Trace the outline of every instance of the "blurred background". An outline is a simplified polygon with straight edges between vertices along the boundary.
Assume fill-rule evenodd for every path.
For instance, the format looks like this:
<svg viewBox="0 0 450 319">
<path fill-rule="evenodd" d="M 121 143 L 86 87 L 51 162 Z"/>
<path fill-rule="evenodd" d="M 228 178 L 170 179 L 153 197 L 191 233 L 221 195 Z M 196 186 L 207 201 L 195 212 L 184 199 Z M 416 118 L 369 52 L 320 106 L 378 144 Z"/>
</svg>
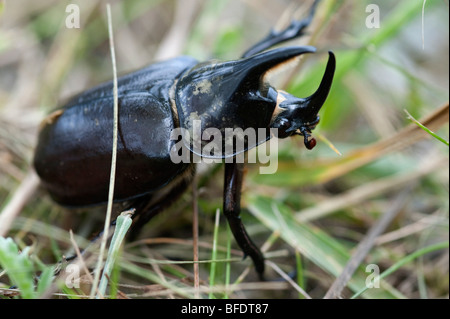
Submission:
<svg viewBox="0 0 450 319">
<path fill-rule="evenodd" d="M 137 241 L 126 244 L 116 271 L 118 284 L 114 297 L 180 297 L 176 292 L 157 293 L 169 284 L 185 290 L 188 298 L 193 279 L 192 254 L 192 206 L 199 206 L 199 249 L 201 286 L 217 286 L 214 293 L 201 293 L 204 298 L 320 298 L 333 293 L 345 298 L 448 298 L 448 194 L 449 190 L 448 147 L 449 51 L 449 9 L 447 0 L 415 1 L 386 1 L 322 0 L 307 35 L 288 44 L 317 46 L 317 54 L 305 56 L 298 65 L 274 74 L 269 80 L 275 86 L 299 97 L 309 96 L 318 86 L 326 64 L 328 49 L 336 53 L 337 69 L 332 91 L 321 113 L 321 121 L 314 133 L 319 143 L 313 151 L 306 151 L 301 138 L 279 141 L 277 174 L 260 175 L 257 164 L 249 165 L 244 188 L 242 217 L 253 240 L 262 247 L 268 260 L 267 279 L 280 278 L 279 269 L 287 273 L 297 270 L 294 282 L 259 282 L 249 259 L 243 260 L 222 216 L 217 232 L 217 249 L 213 249 L 215 211 L 222 206 L 223 165 L 201 165 L 196 183 L 196 192 L 188 191 L 178 203 L 148 224 Z M 72 250 L 68 229 L 72 229 L 79 246 L 84 247 L 91 236 L 102 228 L 105 208 L 79 209 L 74 212 L 55 205 L 32 176 L 31 163 L 40 120 L 75 94 L 112 78 L 112 72 L 105 1 L 0 0 L 0 215 L 14 199 L 19 202 L 4 236 L 12 237 L 19 247 L 32 246 L 33 259 L 36 264 L 51 266 Z M 111 2 L 117 68 L 120 76 L 154 62 L 183 54 L 192 56 L 201 61 L 214 58 L 225 60 L 239 58 L 246 49 L 267 35 L 271 28 L 283 29 L 293 19 L 305 18 L 313 1 L 257 0 L 130 0 Z M 350 281 L 338 290 L 334 285 L 361 242 L 368 243 Z M 367 265 L 375 265 L 381 274 L 386 271 L 379 287 L 362 291 L 371 272 L 366 270 Z M 67 22 L 76 23 L 67 7 L 75 3 L 79 9 L 79 28 L 67 28 Z M 6 272 L 0 268 L 0 290 L 12 284 Z M 374 238 L 369 236 L 383 217 L 389 220 Z M 445 141 L 435 138 L 412 121 L 412 116 Z M 226 291 L 223 287 L 237 282 L 235 289 Z M 215 271 L 211 272 L 212 258 L 223 261 L 214 263 Z M 154 259 L 169 261 L 156 265 Z M 82 295 L 82 289 L 69 292 Z M 296 285 L 308 293 L 300 294 Z M 183 265 L 172 261 L 187 261 Z"/>
</svg>

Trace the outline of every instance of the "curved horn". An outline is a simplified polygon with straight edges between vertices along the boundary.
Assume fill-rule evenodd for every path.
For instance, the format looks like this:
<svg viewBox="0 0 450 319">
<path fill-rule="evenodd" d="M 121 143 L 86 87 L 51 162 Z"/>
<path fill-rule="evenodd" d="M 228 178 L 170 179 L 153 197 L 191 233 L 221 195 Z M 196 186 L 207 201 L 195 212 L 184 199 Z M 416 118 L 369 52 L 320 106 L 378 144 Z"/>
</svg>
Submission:
<svg viewBox="0 0 450 319">
<path fill-rule="evenodd" d="M 329 51 L 329 57 L 325 72 L 321 82 L 318 89 L 310 96 L 304 99 L 304 103 L 305 107 L 309 114 L 313 115 L 317 114 L 326 100 L 331 87 L 335 71 L 336 63 L 335 54 L 331 51 Z"/>
<path fill-rule="evenodd" d="M 287 62 L 292 59 L 306 53 L 312 53 L 316 52 L 316 48 L 309 46 L 296 46 L 294 47 L 285 47 L 263 52 L 241 60 L 239 60 L 235 63 L 240 66 L 236 70 L 242 70 L 242 74 L 248 86 L 255 89 L 259 88 L 259 83 L 258 79 L 265 75 L 269 71 L 277 66 Z"/>
</svg>

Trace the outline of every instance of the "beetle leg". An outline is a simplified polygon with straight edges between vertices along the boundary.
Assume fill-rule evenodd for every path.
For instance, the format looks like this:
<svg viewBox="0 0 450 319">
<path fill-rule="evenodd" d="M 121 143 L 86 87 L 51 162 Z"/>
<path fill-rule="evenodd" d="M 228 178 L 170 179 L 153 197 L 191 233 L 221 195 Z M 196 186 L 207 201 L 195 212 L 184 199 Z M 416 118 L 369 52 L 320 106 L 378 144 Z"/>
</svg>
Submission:
<svg viewBox="0 0 450 319">
<path fill-rule="evenodd" d="M 179 198 L 190 184 L 192 179 L 191 174 L 187 174 L 182 180 L 173 186 L 171 190 L 155 202 L 153 200 L 154 194 L 145 195 L 136 199 L 124 209 L 121 211 L 125 211 L 134 208 L 135 212 L 131 217 L 134 222 L 129 235 L 130 240 L 135 239 L 144 225 L 150 221 L 155 216 L 167 208 Z M 96 242 L 103 234 L 103 230 L 99 232 L 90 240 L 91 244 Z M 78 257 L 75 253 L 74 255 L 65 258 L 66 261 L 71 261 Z M 110 229 L 116 225 L 117 218 L 110 223 Z M 85 249 L 81 252 L 84 253 Z"/>
<path fill-rule="evenodd" d="M 261 52 L 271 47 L 280 43 L 300 37 L 305 34 L 304 31 L 311 23 L 317 6 L 320 0 L 315 0 L 310 10 L 309 15 L 305 18 L 301 20 L 293 20 L 289 26 L 283 30 L 279 31 L 271 30 L 267 37 L 262 40 L 254 45 L 244 53 L 242 57 L 245 58 Z"/>
<path fill-rule="evenodd" d="M 231 230 L 236 241 L 246 256 L 250 256 L 261 279 L 263 278 L 264 268 L 264 258 L 258 247 L 253 243 L 246 231 L 240 217 L 240 208 L 241 192 L 244 169 L 244 163 L 225 163 L 224 193 L 223 204 L 224 214 L 228 221 Z"/>
<path fill-rule="evenodd" d="M 166 209 L 177 200 L 178 200 L 185 191 L 190 184 L 191 184 L 192 178 L 191 174 L 187 174 L 185 178 L 184 178 L 174 186 L 173 185 L 172 189 L 161 197 L 155 202 L 153 200 L 153 194 L 145 196 L 136 200 L 131 206 L 131 207 L 136 209 L 136 215 L 137 219 L 132 227 L 131 231 L 129 236 L 130 240 L 134 240 L 137 236 L 144 225 L 147 223 L 155 216 Z"/>
</svg>

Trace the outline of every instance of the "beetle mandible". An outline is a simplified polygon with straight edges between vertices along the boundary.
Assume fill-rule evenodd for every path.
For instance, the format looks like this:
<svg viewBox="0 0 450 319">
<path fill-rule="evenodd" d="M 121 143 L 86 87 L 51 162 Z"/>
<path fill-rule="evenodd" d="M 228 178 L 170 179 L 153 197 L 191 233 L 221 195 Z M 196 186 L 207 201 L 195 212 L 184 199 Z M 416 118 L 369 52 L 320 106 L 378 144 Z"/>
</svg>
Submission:
<svg viewBox="0 0 450 319">
<path fill-rule="evenodd" d="M 308 46 L 293 46 L 266 50 L 275 45 L 301 36 L 312 19 L 318 0 L 313 5 L 307 18 L 300 21 L 295 20 L 283 31 L 271 31 L 268 36 L 252 47 L 237 60 L 221 62 L 213 61 L 201 63 L 190 57 L 183 56 L 156 63 L 118 79 L 119 121 L 116 179 L 114 195 L 115 201 L 130 201 L 130 206 L 137 210 L 133 228 L 138 229 L 179 197 L 191 183 L 195 169 L 195 163 L 174 163 L 169 156 L 176 142 L 171 137 L 171 132 L 176 128 L 192 129 L 192 119 L 201 120 L 201 132 L 214 127 L 223 133 L 225 128 L 264 128 L 268 133 L 254 144 L 246 143 L 244 149 L 218 153 L 221 159 L 235 158 L 238 152 L 244 152 L 271 138 L 270 129 L 277 129 L 279 139 L 301 134 L 306 148 L 311 149 L 317 144 L 310 134 L 319 121 L 318 113 L 329 93 L 335 70 L 335 56 L 329 51 L 329 58 L 323 78 L 316 92 L 306 98 L 298 98 L 285 92 L 277 90 L 263 80 L 268 71 L 303 54 L 315 52 L 315 48 Z M 109 82 L 79 94 L 69 101 L 67 105 L 48 116 L 42 123 L 34 159 L 34 165 L 44 187 L 55 201 L 63 206 L 76 207 L 105 203 L 108 198 L 110 164 L 112 151 L 113 103 L 113 83 Z M 226 160 L 225 164 L 223 210 L 236 241 L 246 256 L 250 256 L 258 274 L 262 277 L 264 270 L 264 258 L 258 247 L 250 239 L 240 218 L 240 202 L 244 163 Z M 183 144 L 194 153 L 193 140 L 186 139 Z"/>
</svg>

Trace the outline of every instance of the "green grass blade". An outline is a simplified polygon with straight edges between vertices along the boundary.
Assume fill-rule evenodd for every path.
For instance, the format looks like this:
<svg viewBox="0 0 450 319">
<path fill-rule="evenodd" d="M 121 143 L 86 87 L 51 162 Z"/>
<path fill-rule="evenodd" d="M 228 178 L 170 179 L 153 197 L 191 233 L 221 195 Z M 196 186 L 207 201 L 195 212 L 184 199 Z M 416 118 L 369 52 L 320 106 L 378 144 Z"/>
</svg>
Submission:
<svg viewBox="0 0 450 319">
<path fill-rule="evenodd" d="M 35 298 L 35 294 L 33 286 L 33 265 L 28 256 L 28 252 L 29 248 L 27 246 L 20 254 L 17 244 L 10 238 L 0 237 L 0 266 L 7 271 L 7 273 L 12 283 L 20 289 L 22 298 L 27 299 Z"/>
<path fill-rule="evenodd" d="M 216 268 L 216 264 L 215 260 L 217 259 L 217 245 L 219 229 L 220 211 L 221 210 L 217 209 L 215 218 L 215 222 L 213 238 L 213 243 L 212 254 L 211 259 L 212 261 L 210 265 L 210 277 L 209 279 L 210 283 L 210 287 L 213 288 L 215 283 Z M 209 299 L 215 299 L 214 293 L 210 292 L 209 295 Z"/>
<path fill-rule="evenodd" d="M 301 288 L 305 289 L 305 279 L 304 275 L 303 266 L 301 255 L 299 251 L 297 249 L 295 252 L 296 263 L 297 279 L 297 283 Z M 299 299 L 304 299 L 305 297 L 300 292 L 299 295 Z"/>
<path fill-rule="evenodd" d="M 419 257 L 431 252 L 443 249 L 449 247 L 449 242 L 445 241 L 422 248 L 400 260 L 390 267 L 380 275 L 380 280 L 388 276 L 406 264 L 410 262 Z M 351 299 L 357 298 L 369 288 L 364 287 L 352 296 Z"/>
<path fill-rule="evenodd" d="M 421 128 L 429 134 L 444 144 L 448 146 L 449 146 L 449 142 L 432 131 L 425 126 L 417 120 L 406 110 L 404 110 L 407 115 L 409 120 L 410 120 Z"/>
<path fill-rule="evenodd" d="M 131 215 L 130 211 L 123 212 L 117 219 L 115 231 L 112 238 L 106 262 L 104 268 L 96 297 L 99 298 L 105 295 L 107 285 L 109 281 L 110 276 L 117 257 L 120 251 L 121 246 L 125 236 L 132 222 Z"/>
<path fill-rule="evenodd" d="M 173 293 L 175 293 L 185 298 L 192 299 L 195 297 L 193 293 L 192 287 L 189 287 L 189 291 L 186 291 L 185 287 L 180 287 L 175 283 L 171 283 L 163 280 L 157 275 L 151 271 L 147 268 L 141 267 L 131 262 L 125 260 L 121 260 L 120 265 L 122 270 L 151 282 L 159 284 L 164 287 L 168 289 Z"/>
<path fill-rule="evenodd" d="M 287 207 L 268 198 L 260 197 L 249 197 L 247 198 L 248 208 L 259 220 L 273 231 L 278 230 L 283 240 L 299 251 L 305 257 L 330 274 L 337 277 L 342 271 L 350 257 L 350 253 L 344 246 L 321 230 L 309 224 L 299 224 L 292 216 L 292 211 Z M 365 297 L 370 298 L 397 298 L 402 295 L 392 287 L 388 287 L 385 289 L 370 290 Z M 348 285 L 351 290 L 358 291 L 365 283 L 367 275 L 361 266 L 354 274 Z M 278 209 L 280 214 L 275 214 L 272 209 Z M 281 215 L 283 220 L 281 223 L 277 215 Z"/>
<path fill-rule="evenodd" d="M 225 266 L 225 283 L 226 289 L 225 293 L 223 297 L 225 299 L 229 299 L 229 291 L 228 289 L 230 285 L 231 279 L 231 262 L 230 264 L 231 256 L 231 230 L 228 224 L 227 225 L 227 240 L 226 249 L 227 247 L 226 254 L 226 260 L 228 260 L 228 261 Z"/>
<path fill-rule="evenodd" d="M 40 296 L 46 292 L 47 290 L 51 285 L 53 281 L 54 273 L 54 271 L 53 267 L 45 267 L 41 273 L 39 277 L 38 285 L 37 286 L 37 296 Z"/>
</svg>

